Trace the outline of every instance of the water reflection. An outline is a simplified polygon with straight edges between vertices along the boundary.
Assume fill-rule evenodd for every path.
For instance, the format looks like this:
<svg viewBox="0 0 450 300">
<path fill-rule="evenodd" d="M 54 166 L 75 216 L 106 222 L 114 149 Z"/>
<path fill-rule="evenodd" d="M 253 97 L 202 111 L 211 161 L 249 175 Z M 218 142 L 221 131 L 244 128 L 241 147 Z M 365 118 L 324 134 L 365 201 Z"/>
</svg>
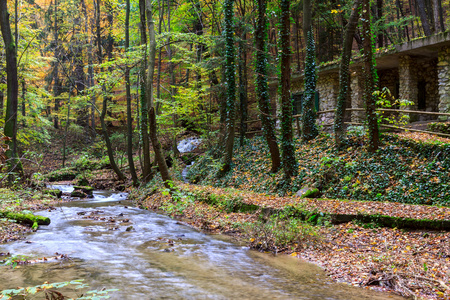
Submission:
<svg viewBox="0 0 450 300">
<path fill-rule="evenodd" d="M 29 236 L 28 243 L 21 241 L 0 245 L 0 251 L 39 257 L 52 255 L 57 252 L 69 255 L 73 259 L 66 261 L 26 266 L 16 269 L 2 268 L 0 274 L 0 289 L 41 284 L 45 281 L 54 282 L 84 278 L 92 289 L 117 288 L 121 291 L 111 294 L 112 299 L 393 299 L 388 295 L 350 287 L 340 284 L 331 283 L 318 267 L 290 257 L 275 258 L 250 251 L 246 248 L 195 230 L 165 216 L 131 207 L 126 200 L 126 194 L 96 191 L 93 198 L 67 203 L 56 211 L 40 213 L 51 218 L 52 222 L 48 227 L 43 226 L 38 232 Z"/>
</svg>

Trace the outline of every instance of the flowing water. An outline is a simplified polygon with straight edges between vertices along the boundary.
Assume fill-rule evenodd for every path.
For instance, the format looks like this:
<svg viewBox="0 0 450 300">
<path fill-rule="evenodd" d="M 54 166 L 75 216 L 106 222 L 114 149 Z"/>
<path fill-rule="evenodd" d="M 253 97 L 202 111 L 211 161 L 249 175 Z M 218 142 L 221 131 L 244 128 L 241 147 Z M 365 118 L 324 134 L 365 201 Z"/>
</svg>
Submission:
<svg viewBox="0 0 450 300">
<path fill-rule="evenodd" d="M 50 217 L 52 221 L 49 226 L 41 226 L 37 232 L 28 236 L 26 240 L 0 245 L 0 251 L 32 257 L 49 257 L 57 253 L 67 254 L 71 259 L 23 266 L 15 269 L 8 267 L 0 267 L 0 290 L 41 284 L 45 281 L 56 282 L 82 279 L 93 289 L 121 289 L 110 294 L 111 299 L 394 299 L 398 297 L 390 295 L 330 282 L 321 269 L 316 266 L 288 256 L 273 256 L 252 251 L 245 247 L 231 242 L 226 237 L 207 235 L 166 216 L 132 207 L 126 200 L 126 194 L 96 191 L 92 199 L 68 202 L 50 212 L 44 211 L 38 214 Z M 58 186 L 61 190 L 70 191 L 71 186 Z"/>
</svg>

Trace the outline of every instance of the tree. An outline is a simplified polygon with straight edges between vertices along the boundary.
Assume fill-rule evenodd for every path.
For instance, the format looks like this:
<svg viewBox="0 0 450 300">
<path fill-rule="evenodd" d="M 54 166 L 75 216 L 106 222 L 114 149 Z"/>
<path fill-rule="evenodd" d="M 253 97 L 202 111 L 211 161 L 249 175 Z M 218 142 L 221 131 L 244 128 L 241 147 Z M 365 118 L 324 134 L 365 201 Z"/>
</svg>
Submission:
<svg viewBox="0 0 450 300">
<path fill-rule="evenodd" d="M 349 86 L 350 82 L 349 69 L 349 65 L 351 57 L 351 53 L 353 42 L 353 38 L 358 24 L 359 12 L 362 0 L 355 0 L 349 21 L 347 24 L 343 43 L 343 47 L 339 71 L 339 91 L 336 108 L 334 127 L 335 143 L 338 148 L 342 146 L 344 135 L 344 119 L 346 103 L 349 96 Z"/>
<path fill-rule="evenodd" d="M 281 165 L 280 155 L 275 133 L 275 121 L 271 114 L 270 101 L 268 89 L 267 62 L 267 25 L 266 12 L 267 8 L 266 0 L 256 0 L 255 3 L 257 10 L 257 19 L 255 31 L 255 49 L 256 47 L 255 64 L 256 80 L 255 84 L 256 90 L 256 95 L 258 102 L 260 113 L 260 117 L 262 124 L 264 135 L 269 148 L 272 163 L 271 172 L 274 173 L 278 171 Z"/>
<path fill-rule="evenodd" d="M 20 163 L 17 159 L 17 123 L 18 101 L 18 81 L 17 66 L 16 45 L 13 39 L 10 25 L 8 9 L 7 8 L 7 0 L 0 0 L 0 27 L 5 47 L 6 57 L 7 88 L 7 99 L 5 119 L 4 132 L 4 136 L 11 138 L 11 141 L 6 142 L 10 148 L 5 154 L 12 160 L 10 164 L 10 170 L 16 168 L 16 165 L 20 167 Z"/>
<path fill-rule="evenodd" d="M 140 22 L 141 46 L 144 46 L 144 53 L 142 62 L 140 68 L 140 97 L 141 109 L 140 122 L 141 120 L 140 129 L 142 144 L 143 156 L 142 177 L 144 182 L 148 182 L 152 179 L 152 174 L 150 156 L 150 144 L 148 130 L 148 122 L 149 110 L 146 92 L 147 92 L 147 76 L 146 71 L 148 62 L 147 61 L 147 35 L 146 30 L 147 26 L 146 23 L 146 4 L 145 0 L 139 0 Z"/>
<path fill-rule="evenodd" d="M 133 182 L 133 185 L 138 186 L 138 180 L 135 168 L 133 157 L 132 129 L 131 97 L 130 69 L 127 63 L 125 73 L 126 88 L 127 110 L 127 150 L 129 167 Z M 130 45 L 129 29 L 130 19 L 130 0 L 126 0 L 126 8 L 125 31 L 125 51 L 128 52 Z"/>
<path fill-rule="evenodd" d="M 117 176 L 119 180 L 124 180 L 125 177 L 120 169 L 117 165 L 114 158 L 112 146 L 109 136 L 106 124 L 105 119 L 107 112 L 107 104 L 110 99 L 109 92 L 106 87 L 106 83 L 102 82 L 103 97 L 101 114 L 100 115 L 100 121 L 103 135 L 107 149 L 107 152 L 111 166 Z M 101 66 L 103 62 L 103 56 L 101 34 L 100 20 L 101 6 L 101 0 L 97 0 L 96 11 L 96 23 L 97 45 L 97 50 L 98 62 Z M 107 48 L 108 52 L 109 60 L 111 60 L 112 48 L 110 44 Z M 109 16 L 109 26 L 112 26 L 112 18 L 113 17 Z M 112 39 L 111 32 L 110 32 L 108 38 L 110 42 Z M 100 69 L 103 71 L 103 68 Z"/>
<path fill-rule="evenodd" d="M 146 98 L 146 104 L 149 109 L 148 114 L 150 139 L 155 153 L 155 158 L 159 168 L 162 179 L 166 188 L 171 188 L 170 184 L 171 180 L 170 174 L 167 166 L 161 145 L 158 139 L 155 107 L 153 101 L 153 84 L 156 55 L 156 41 L 153 17 L 152 16 L 152 5 L 151 0 L 145 0 L 145 8 L 149 42 L 148 65 L 146 88 L 145 94 Z"/>
<path fill-rule="evenodd" d="M 225 138 L 224 159 L 219 175 L 224 174 L 230 170 L 231 168 L 233 152 L 235 131 L 235 94 L 236 90 L 235 75 L 235 64 L 234 66 L 235 58 L 234 35 L 233 8 L 233 0 L 225 0 L 223 5 L 224 15 L 224 33 L 223 33 L 225 40 L 225 74 L 226 96 L 226 134 Z"/>
<path fill-rule="evenodd" d="M 415 0 L 419 14 L 422 24 L 423 29 L 426 36 L 428 36 L 432 34 L 432 32 L 425 9 L 425 5 L 424 0 Z"/>
<path fill-rule="evenodd" d="M 293 109 L 292 105 L 290 89 L 291 87 L 291 67 L 290 28 L 290 0 L 280 0 L 280 80 L 281 120 L 281 143 L 283 167 L 286 180 L 289 180 L 293 175 L 297 174 L 297 167 L 298 165 L 295 156 L 295 151 L 293 143 L 292 116 Z"/>
<path fill-rule="evenodd" d="M 375 66 L 375 59 L 373 54 L 374 40 L 371 25 L 370 4 L 369 0 L 363 0 L 362 11 L 362 26 L 363 34 L 364 56 L 364 83 L 363 100 L 366 105 L 366 113 L 368 125 L 369 145 L 369 151 L 374 152 L 379 148 L 379 138 L 378 119 L 376 113 L 376 99 L 374 93 L 377 77 Z"/>
<path fill-rule="evenodd" d="M 313 108 L 315 96 L 316 84 L 316 67 L 315 48 L 315 44 L 313 35 L 312 26 L 307 35 L 307 46 L 306 50 L 307 52 L 305 66 L 305 78 L 303 99 L 302 108 L 302 141 L 309 141 L 315 138 L 318 134 L 318 130 L 315 122 L 316 120 L 316 115 Z"/>
</svg>

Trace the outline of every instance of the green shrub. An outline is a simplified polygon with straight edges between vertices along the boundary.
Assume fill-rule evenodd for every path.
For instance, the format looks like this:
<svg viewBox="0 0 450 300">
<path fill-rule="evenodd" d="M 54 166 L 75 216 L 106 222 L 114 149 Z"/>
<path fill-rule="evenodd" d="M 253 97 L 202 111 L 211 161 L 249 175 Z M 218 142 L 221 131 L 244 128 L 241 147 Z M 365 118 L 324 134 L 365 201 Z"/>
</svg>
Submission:
<svg viewBox="0 0 450 300">
<path fill-rule="evenodd" d="M 275 215 L 266 220 L 259 220 L 253 223 L 247 223 L 241 226 L 245 235 L 250 241 L 250 245 L 251 247 L 259 250 L 276 252 L 288 248 L 294 250 L 298 248 L 306 248 L 317 242 L 320 238 L 317 228 L 296 218 L 283 218 L 277 215 Z"/>
</svg>

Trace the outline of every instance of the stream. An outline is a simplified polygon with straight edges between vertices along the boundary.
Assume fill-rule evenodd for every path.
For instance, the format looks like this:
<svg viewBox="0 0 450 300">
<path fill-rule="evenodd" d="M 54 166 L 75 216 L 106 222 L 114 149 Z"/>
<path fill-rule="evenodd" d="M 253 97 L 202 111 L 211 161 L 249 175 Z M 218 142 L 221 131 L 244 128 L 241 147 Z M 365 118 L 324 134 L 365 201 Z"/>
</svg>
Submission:
<svg viewBox="0 0 450 300">
<path fill-rule="evenodd" d="M 27 236 L 26 241 L 18 241 L 0 245 L 0 252 L 24 255 L 37 258 L 54 256 L 56 252 L 68 255 L 70 259 L 21 266 L 17 268 L 0 267 L 0 290 L 41 284 L 45 281 L 56 282 L 83 279 L 90 289 L 119 289 L 119 291 L 110 293 L 111 299 L 404 299 L 396 296 L 332 282 L 319 267 L 289 256 L 276 256 L 256 252 L 230 241 L 228 237 L 205 234 L 163 215 L 133 207 L 126 199 L 127 194 L 103 191 L 94 191 L 94 198 L 67 202 L 52 211 L 42 211 L 36 214 L 51 217 L 50 226 L 41 226 L 38 231 Z M 59 185 L 55 187 L 67 192 L 71 190 L 70 186 Z"/>
</svg>

